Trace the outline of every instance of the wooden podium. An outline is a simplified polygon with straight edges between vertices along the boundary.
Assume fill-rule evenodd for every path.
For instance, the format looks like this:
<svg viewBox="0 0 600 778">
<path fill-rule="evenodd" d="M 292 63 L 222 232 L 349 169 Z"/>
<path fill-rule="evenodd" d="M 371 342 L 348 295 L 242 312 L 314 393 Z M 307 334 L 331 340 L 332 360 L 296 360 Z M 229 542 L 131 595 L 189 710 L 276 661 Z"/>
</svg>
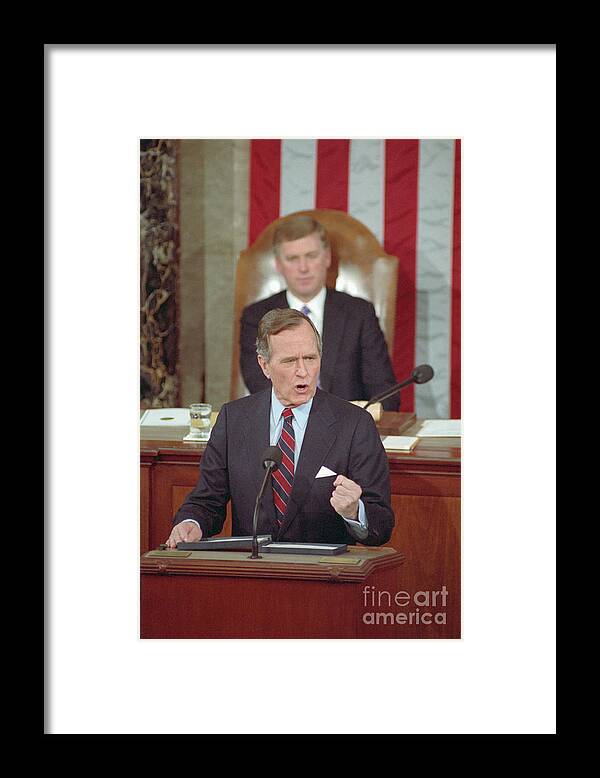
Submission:
<svg viewBox="0 0 600 778">
<path fill-rule="evenodd" d="M 414 597 L 420 592 L 429 592 L 432 599 L 435 592 L 447 592 L 443 622 L 439 614 L 429 623 L 416 619 L 404 626 L 399 637 L 422 639 L 458 639 L 461 635 L 460 599 L 461 595 L 461 438 L 421 438 L 411 451 L 387 453 L 390 471 L 392 507 L 397 522 L 388 546 L 401 550 L 406 558 L 405 563 L 395 568 L 397 577 L 393 589 L 406 591 Z M 178 440 L 142 440 L 140 454 L 140 487 L 141 493 L 140 554 L 155 549 L 169 537 L 173 516 L 197 481 L 205 445 Z M 380 435 L 416 435 L 422 423 L 414 414 L 383 412 L 378 428 Z M 231 520 L 229 511 L 221 536 L 231 536 Z M 421 614 L 428 612 L 429 605 L 415 605 Z"/>
<path fill-rule="evenodd" d="M 370 624 L 373 594 L 385 591 L 393 596 L 397 586 L 398 568 L 404 560 L 404 556 L 392 548 L 349 547 L 344 555 L 323 557 L 319 556 L 264 553 L 262 559 L 250 560 L 250 552 L 186 552 L 188 556 L 168 556 L 169 552 L 152 551 L 143 555 L 141 561 L 141 638 L 400 638 L 397 625 L 388 623 Z"/>
</svg>

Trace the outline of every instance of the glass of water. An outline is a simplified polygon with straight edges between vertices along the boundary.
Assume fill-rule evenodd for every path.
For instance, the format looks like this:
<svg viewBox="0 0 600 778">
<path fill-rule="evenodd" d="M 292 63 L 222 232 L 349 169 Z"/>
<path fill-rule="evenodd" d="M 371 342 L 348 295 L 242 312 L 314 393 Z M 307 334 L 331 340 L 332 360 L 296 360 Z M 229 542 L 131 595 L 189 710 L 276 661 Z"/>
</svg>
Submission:
<svg viewBox="0 0 600 778">
<path fill-rule="evenodd" d="M 190 435 L 200 441 L 205 441 L 209 439 L 211 426 L 211 419 L 212 405 L 208 403 L 194 403 L 190 405 Z"/>
</svg>

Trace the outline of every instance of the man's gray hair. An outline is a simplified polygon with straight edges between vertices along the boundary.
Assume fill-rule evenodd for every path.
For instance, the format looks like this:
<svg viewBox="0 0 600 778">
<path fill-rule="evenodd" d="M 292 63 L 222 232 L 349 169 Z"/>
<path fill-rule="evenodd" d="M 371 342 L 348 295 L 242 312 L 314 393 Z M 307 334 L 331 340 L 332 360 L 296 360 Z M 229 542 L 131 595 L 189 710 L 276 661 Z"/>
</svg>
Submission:
<svg viewBox="0 0 600 778">
<path fill-rule="evenodd" d="M 315 335 L 319 356 L 322 356 L 322 343 L 320 334 L 311 320 L 299 311 L 292 309 L 273 309 L 265 314 L 260 321 L 258 327 L 258 336 L 256 340 L 256 353 L 269 363 L 271 356 L 271 350 L 269 336 L 277 334 L 285 330 L 299 327 L 303 321 L 308 322 Z"/>
</svg>

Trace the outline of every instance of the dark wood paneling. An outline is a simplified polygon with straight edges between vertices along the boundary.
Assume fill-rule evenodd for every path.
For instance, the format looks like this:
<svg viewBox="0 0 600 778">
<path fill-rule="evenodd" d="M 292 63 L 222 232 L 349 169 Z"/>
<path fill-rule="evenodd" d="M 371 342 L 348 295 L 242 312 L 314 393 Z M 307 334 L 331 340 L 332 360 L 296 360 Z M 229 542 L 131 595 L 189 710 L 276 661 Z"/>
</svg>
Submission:
<svg viewBox="0 0 600 778">
<path fill-rule="evenodd" d="M 151 466 L 142 464 L 140 468 L 140 544 L 141 554 L 150 550 L 149 540 L 150 532 L 150 517 L 151 495 Z"/>
<path fill-rule="evenodd" d="M 141 566 L 141 638 L 395 638 L 397 629 L 394 625 L 366 624 L 363 619 L 364 607 L 363 590 L 367 584 L 378 589 L 392 586 L 402 562 L 401 554 L 387 552 L 382 559 L 376 559 L 363 570 L 358 567 L 264 561 L 250 563 L 246 560 L 213 562 L 182 559 L 143 558 Z"/>
<path fill-rule="evenodd" d="M 411 611 L 419 615 L 426 611 L 440 614 L 438 618 L 444 617 L 446 624 L 406 624 L 403 637 L 438 638 L 447 637 L 455 638 L 460 637 L 460 608 L 461 508 L 460 497 L 422 496 L 393 494 L 392 501 L 396 523 L 389 545 L 403 553 L 406 559 L 398 571 L 397 590 L 406 591 L 413 599 L 418 592 L 426 593 L 417 599 L 421 602 L 432 601 L 434 592 L 443 593 L 436 596 L 438 607 L 418 606 L 406 607 L 406 612 Z M 445 591 L 446 607 L 439 607 Z"/>
</svg>

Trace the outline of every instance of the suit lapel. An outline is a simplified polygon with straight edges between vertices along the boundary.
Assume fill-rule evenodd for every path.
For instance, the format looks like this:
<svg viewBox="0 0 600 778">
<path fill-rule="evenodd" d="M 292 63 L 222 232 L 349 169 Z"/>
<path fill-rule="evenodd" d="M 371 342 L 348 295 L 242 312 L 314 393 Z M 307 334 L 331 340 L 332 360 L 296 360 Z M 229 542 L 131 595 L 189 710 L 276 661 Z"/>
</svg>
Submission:
<svg viewBox="0 0 600 778">
<path fill-rule="evenodd" d="M 278 293 L 271 298 L 271 305 L 269 309 L 270 310 L 277 308 L 282 309 L 289 309 L 289 304 L 287 298 L 286 292 L 285 290 Z"/>
<path fill-rule="evenodd" d="M 337 436 L 337 420 L 327 402 L 327 396 L 317 389 L 307 424 L 299 460 L 295 469 L 293 489 L 288 505 L 285 520 L 279 533 L 282 537 L 297 516 L 311 489 L 316 475 L 323 463 Z"/>
<path fill-rule="evenodd" d="M 336 356 L 342 346 L 345 324 L 345 313 L 337 298 L 335 291 L 328 288 L 325 301 L 323 327 L 323 350 L 320 375 L 320 385 L 323 390 L 330 391 L 335 371 Z"/>
<path fill-rule="evenodd" d="M 264 476 L 264 471 L 261 458 L 265 450 L 270 444 L 270 420 L 271 388 L 251 396 L 256 400 L 249 404 L 239 431 L 243 442 L 245 460 L 248 464 L 248 472 L 254 474 L 251 493 L 255 495 L 253 501 L 258 493 Z M 264 523 L 267 516 L 269 525 L 274 515 L 274 509 L 270 482 L 268 482 L 262 500 L 259 516 L 259 526 Z M 254 463 L 258 463 L 257 467 Z"/>
</svg>

